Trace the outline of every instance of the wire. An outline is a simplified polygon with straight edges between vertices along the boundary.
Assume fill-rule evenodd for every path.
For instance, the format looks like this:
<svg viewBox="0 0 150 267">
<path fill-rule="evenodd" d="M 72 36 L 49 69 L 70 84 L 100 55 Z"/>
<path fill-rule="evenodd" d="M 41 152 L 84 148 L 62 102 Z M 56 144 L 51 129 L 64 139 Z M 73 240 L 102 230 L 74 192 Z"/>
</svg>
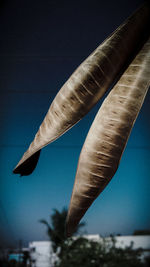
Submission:
<svg viewBox="0 0 150 267">
<path fill-rule="evenodd" d="M 57 90 L 36 90 L 38 91 L 32 90 L 17 90 L 13 89 L 11 90 L 7 90 L 0 92 L 2 94 L 10 93 L 11 94 L 19 94 L 17 93 L 22 94 L 26 93 L 24 94 L 28 93 L 27 94 L 29 93 L 36 94 L 43 94 L 47 93 L 45 94 L 49 93 L 47 94 L 54 93 L 56 94 L 57 92 Z"/>
<path fill-rule="evenodd" d="M 66 148 L 79 148 L 83 145 L 51 145 L 51 147 L 56 148 L 63 148 L 61 149 Z M 5 147 L 7 148 L 8 147 L 12 148 L 11 147 L 13 148 L 14 147 L 26 147 L 29 145 L 19 144 L 21 145 L 11 144 L 0 144 L 0 147 L 6 148 Z"/>
<path fill-rule="evenodd" d="M 82 144 L 80 145 L 51 145 L 52 148 L 62 148 L 62 149 L 66 148 L 70 149 L 71 148 L 79 148 L 83 145 Z M 21 144 L 16 145 L 18 144 L 0 144 L 0 148 L 1 147 L 5 148 L 10 147 L 10 148 L 13 147 L 11 148 L 16 147 L 26 147 L 29 145 Z M 150 150 L 150 147 L 148 146 L 138 146 L 135 145 L 126 147 L 128 149 L 133 149 Z"/>
</svg>

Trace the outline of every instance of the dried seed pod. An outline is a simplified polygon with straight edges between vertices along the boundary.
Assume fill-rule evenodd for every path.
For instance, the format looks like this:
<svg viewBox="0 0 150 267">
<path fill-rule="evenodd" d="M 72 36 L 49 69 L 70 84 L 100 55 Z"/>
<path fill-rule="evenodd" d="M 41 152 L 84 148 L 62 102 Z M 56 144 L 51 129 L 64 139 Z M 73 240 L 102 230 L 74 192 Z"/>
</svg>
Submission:
<svg viewBox="0 0 150 267">
<path fill-rule="evenodd" d="M 25 175 L 31 174 L 36 165 L 42 148 L 56 139 L 64 133 L 80 120 L 97 102 L 103 95 L 116 78 L 122 71 L 134 52 L 142 43 L 149 30 L 149 25 L 150 7 L 147 1 L 141 8 L 140 8 L 130 17 L 110 36 L 79 66 L 60 90 L 51 105 L 46 116 L 37 133 L 33 141 L 15 168 L 13 172 Z"/>
<path fill-rule="evenodd" d="M 106 186 L 114 175 L 117 169 L 123 152 L 132 128 L 140 110 L 147 92 L 150 85 L 150 38 L 132 62 L 104 101 L 96 116 L 87 136 L 80 155 L 76 176 L 67 219 L 67 235 L 71 236 L 82 217 L 93 202 Z"/>
</svg>

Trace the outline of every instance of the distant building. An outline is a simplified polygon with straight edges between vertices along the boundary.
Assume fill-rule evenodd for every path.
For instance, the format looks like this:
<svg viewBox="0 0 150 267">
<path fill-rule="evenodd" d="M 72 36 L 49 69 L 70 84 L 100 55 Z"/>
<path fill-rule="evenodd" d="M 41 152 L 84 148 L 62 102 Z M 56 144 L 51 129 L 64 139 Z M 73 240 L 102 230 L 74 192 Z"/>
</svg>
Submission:
<svg viewBox="0 0 150 267">
<path fill-rule="evenodd" d="M 133 248 L 132 246 L 133 249 L 137 249 L 141 248 L 143 252 L 142 253 L 141 260 L 144 260 L 145 257 L 150 257 L 150 235 L 134 235 L 136 236 L 133 235 L 129 236 L 115 236 L 115 246 L 118 248 L 123 248 L 123 249 L 130 246 L 132 244 Z M 105 240 L 107 242 L 111 242 L 111 238 L 110 237 L 106 237 Z"/>
<path fill-rule="evenodd" d="M 13 261 L 17 263 L 17 262 L 26 264 L 26 266 L 29 266 L 30 265 L 29 254 L 29 248 L 24 248 L 20 249 L 12 249 L 11 251 L 7 251 L 7 258 L 8 262 L 9 262 Z"/>
<path fill-rule="evenodd" d="M 23 262 L 23 256 L 25 256 L 21 253 L 10 253 L 8 256 L 8 261 L 10 261 L 14 260 L 16 262 Z"/>
<path fill-rule="evenodd" d="M 29 245 L 30 255 L 31 267 L 53 267 L 54 265 L 55 260 L 57 259 L 56 255 L 53 251 L 52 247 L 52 243 L 49 241 L 33 241 L 35 242 L 30 242 Z"/>
<path fill-rule="evenodd" d="M 31 267 L 52 267 L 54 266 L 54 262 L 58 259 L 56 254 L 54 252 L 53 254 L 52 243 L 49 241 L 37 241 L 29 243 L 30 256 L 31 260 Z M 143 261 L 145 257 L 150 257 L 150 235 L 136 236 L 131 235 L 133 236 L 115 236 L 115 246 L 118 248 L 122 248 L 129 247 L 132 243 L 132 248 L 135 249 L 141 248 L 143 252 L 142 253 L 141 261 L 142 259 Z M 101 242 L 105 241 L 105 242 L 110 244 L 112 241 L 112 237 L 107 237 L 103 238 L 99 235 L 98 234 L 94 235 L 83 235 L 82 237 L 86 238 L 89 240 L 95 241 L 97 242 Z"/>
<path fill-rule="evenodd" d="M 83 238 L 86 238 L 91 241 L 100 242 L 98 241 L 102 240 L 101 236 L 98 234 L 95 234 L 91 235 L 82 235 Z"/>
</svg>

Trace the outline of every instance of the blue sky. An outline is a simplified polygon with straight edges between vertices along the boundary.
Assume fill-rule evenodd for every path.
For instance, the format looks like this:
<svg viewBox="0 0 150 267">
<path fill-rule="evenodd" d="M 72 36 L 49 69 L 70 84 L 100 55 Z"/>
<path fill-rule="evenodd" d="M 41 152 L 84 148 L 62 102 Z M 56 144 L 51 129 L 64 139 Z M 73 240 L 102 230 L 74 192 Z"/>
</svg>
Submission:
<svg viewBox="0 0 150 267">
<path fill-rule="evenodd" d="M 48 219 L 54 208 L 60 209 L 69 205 L 79 154 L 88 130 L 101 103 L 97 104 L 85 118 L 59 139 L 47 147 L 43 149 L 37 167 L 31 176 L 20 178 L 11 172 L 32 140 L 50 105 L 57 92 L 79 64 L 128 16 L 144 1 L 115 1 L 115 6 L 113 1 L 60 1 L 12 1 L 8 0 L 2 7 L 0 14 L 1 49 L 0 56 L 0 86 L 1 104 L 0 117 L 1 121 L 0 144 L 0 157 L 1 161 L 0 176 L 0 225 L 1 245 L 15 245 L 21 238 L 25 244 L 30 241 L 47 239 L 44 226 L 37 222 L 42 218 Z M 118 170 L 111 182 L 87 212 L 83 220 L 87 223 L 85 228 L 88 233 L 106 235 L 113 233 L 130 234 L 137 229 L 150 229 L 150 198 L 149 194 L 150 182 L 149 166 L 150 162 L 150 123 L 149 119 L 150 93 L 148 93 L 141 111 L 132 132 Z"/>
</svg>

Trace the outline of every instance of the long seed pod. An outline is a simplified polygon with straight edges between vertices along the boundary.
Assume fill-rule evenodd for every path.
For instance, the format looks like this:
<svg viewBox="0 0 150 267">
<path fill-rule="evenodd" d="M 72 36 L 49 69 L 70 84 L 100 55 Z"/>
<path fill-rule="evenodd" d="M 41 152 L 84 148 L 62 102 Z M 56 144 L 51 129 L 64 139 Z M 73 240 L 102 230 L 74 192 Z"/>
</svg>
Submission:
<svg viewBox="0 0 150 267">
<path fill-rule="evenodd" d="M 135 50 L 138 49 L 149 30 L 149 25 L 150 7 L 147 1 L 146 3 L 131 16 L 109 37 L 79 66 L 60 90 L 51 105 L 46 116 L 37 133 L 33 141 L 14 170 L 13 173 L 19 173 L 22 175 L 28 175 L 33 171 L 37 163 L 39 157 L 40 151 L 42 148 L 56 139 L 64 133 L 81 119 L 97 102 L 101 98 L 112 83 L 116 78 L 117 75 L 122 72 L 129 59 Z"/>
<path fill-rule="evenodd" d="M 104 101 L 96 116 L 90 129 L 81 152 L 78 165 L 71 201 L 67 219 L 67 235 L 70 236 L 74 231 L 80 220 L 92 203 L 104 189 L 114 175 L 117 169 L 123 152 L 131 131 L 142 105 L 150 84 L 150 38 L 129 66 L 115 86 Z"/>
</svg>

